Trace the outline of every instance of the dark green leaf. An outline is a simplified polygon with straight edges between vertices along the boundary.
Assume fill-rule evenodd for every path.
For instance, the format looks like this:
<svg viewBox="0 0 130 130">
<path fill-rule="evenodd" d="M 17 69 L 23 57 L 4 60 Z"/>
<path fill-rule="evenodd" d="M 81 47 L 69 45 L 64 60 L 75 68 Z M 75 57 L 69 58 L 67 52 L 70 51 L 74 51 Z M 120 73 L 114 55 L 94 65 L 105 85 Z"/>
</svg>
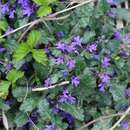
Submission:
<svg viewBox="0 0 130 130">
<path fill-rule="evenodd" d="M 75 106 L 76 105 L 67 104 L 63 104 L 62 106 L 61 104 L 61 109 L 64 110 L 64 111 L 69 113 L 78 120 L 83 121 L 84 119 L 83 109 L 80 108 Z"/>
</svg>

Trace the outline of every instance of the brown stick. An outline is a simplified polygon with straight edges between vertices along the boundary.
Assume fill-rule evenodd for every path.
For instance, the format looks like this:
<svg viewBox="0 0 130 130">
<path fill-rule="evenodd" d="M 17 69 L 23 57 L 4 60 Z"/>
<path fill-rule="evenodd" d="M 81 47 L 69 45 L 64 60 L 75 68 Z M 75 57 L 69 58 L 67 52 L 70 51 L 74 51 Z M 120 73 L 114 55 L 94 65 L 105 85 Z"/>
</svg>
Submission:
<svg viewBox="0 0 130 130">
<path fill-rule="evenodd" d="M 103 116 L 91 121 L 81 127 L 82 128 L 76 129 L 78 130 L 82 130 L 87 127 L 101 120 L 105 120 L 111 118 L 121 116 L 125 114 L 125 112 L 121 112 L 123 113 L 119 113 L 106 116 Z M 130 115 L 130 113 L 127 114 Z"/>
<path fill-rule="evenodd" d="M 69 81 L 64 81 L 62 82 L 48 87 L 44 87 L 36 88 L 32 89 L 32 91 L 42 91 L 51 89 L 61 86 L 66 85 L 70 83 Z"/>
</svg>

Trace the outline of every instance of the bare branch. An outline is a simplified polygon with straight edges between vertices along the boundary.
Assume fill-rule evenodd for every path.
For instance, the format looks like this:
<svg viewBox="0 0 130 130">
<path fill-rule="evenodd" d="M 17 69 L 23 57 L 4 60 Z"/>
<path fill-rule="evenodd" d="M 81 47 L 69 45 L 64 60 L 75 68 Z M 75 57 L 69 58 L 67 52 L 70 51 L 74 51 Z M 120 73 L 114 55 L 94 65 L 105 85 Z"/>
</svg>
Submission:
<svg viewBox="0 0 130 130">
<path fill-rule="evenodd" d="M 121 116 L 125 114 L 125 112 L 121 112 L 123 113 L 118 113 L 106 116 L 103 116 L 89 122 L 81 127 L 82 128 L 76 129 L 78 130 L 82 130 L 87 127 L 99 121 L 104 120 L 115 117 Z M 130 115 L 130 112 L 127 114 Z"/>
<path fill-rule="evenodd" d="M 42 91 L 51 89 L 65 85 L 69 84 L 71 82 L 67 81 L 63 81 L 63 82 L 47 87 L 43 87 L 37 88 L 32 89 L 32 91 Z"/>
<path fill-rule="evenodd" d="M 120 117 L 120 119 L 108 130 L 114 130 L 120 123 L 128 114 L 130 111 L 130 106 L 129 106 L 125 113 Z"/>
</svg>

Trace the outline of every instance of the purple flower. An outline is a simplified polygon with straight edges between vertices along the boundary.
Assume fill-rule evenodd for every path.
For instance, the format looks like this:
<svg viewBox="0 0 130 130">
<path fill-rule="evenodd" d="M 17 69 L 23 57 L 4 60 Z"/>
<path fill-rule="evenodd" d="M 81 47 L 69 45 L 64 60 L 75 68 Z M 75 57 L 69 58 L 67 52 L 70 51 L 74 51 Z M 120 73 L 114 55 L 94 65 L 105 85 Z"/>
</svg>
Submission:
<svg viewBox="0 0 130 130">
<path fill-rule="evenodd" d="M 72 117 L 72 115 L 66 112 L 61 112 L 60 114 L 64 120 L 65 118 L 69 124 L 69 125 L 73 125 L 74 121 L 74 117 Z"/>
<path fill-rule="evenodd" d="M 5 101 L 5 104 L 9 106 L 13 105 L 13 100 L 9 99 Z"/>
<path fill-rule="evenodd" d="M 130 43 L 130 38 L 127 34 L 125 37 L 125 41 L 128 43 Z"/>
<path fill-rule="evenodd" d="M 69 103 L 74 104 L 76 100 L 75 98 L 71 96 L 71 94 L 67 91 L 69 90 L 64 90 L 62 95 L 60 96 L 59 101 L 59 102 L 64 103 Z"/>
<path fill-rule="evenodd" d="M 96 51 L 97 50 L 97 46 L 96 43 L 94 43 L 88 46 L 89 53 L 90 51 L 91 53 Z"/>
<path fill-rule="evenodd" d="M 129 125 L 128 121 L 122 121 L 120 124 L 123 129 L 125 130 L 129 130 Z"/>
<path fill-rule="evenodd" d="M 73 86 L 77 87 L 80 83 L 80 78 L 76 76 L 74 76 L 71 78 L 71 82 Z"/>
<path fill-rule="evenodd" d="M 22 5 L 21 6 L 23 15 L 30 16 L 33 12 L 35 8 L 35 7 L 34 3 L 32 6 L 29 0 L 18 0 L 18 4 Z"/>
<path fill-rule="evenodd" d="M 9 13 L 9 18 L 12 19 L 13 19 L 15 14 L 15 10 L 11 10 Z"/>
<path fill-rule="evenodd" d="M 13 27 L 12 29 L 9 25 L 6 31 L 6 35 L 7 34 L 12 31 L 13 31 Z"/>
<path fill-rule="evenodd" d="M 115 5 L 116 4 L 114 0 L 106 0 L 108 4 L 113 5 Z"/>
<path fill-rule="evenodd" d="M 60 38 L 63 37 L 64 37 L 64 32 L 60 31 L 61 32 L 57 32 L 56 35 L 56 36 Z"/>
<path fill-rule="evenodd" d="M 2 53 L 6 51 L 6 48 L 2 48 L 2 46 L 0 49 L 0 53 Z"/>
<path fill-rule="evenodd" d="M 59 107 L 58 106 L 57 104 L 56 107 L 55 105 L 52 109 L 52 111 L 54 114 L 58 114 L 60 111 Z"/>
<path fill-rule="evenodd" d="M 129 103 L 130 101 L 130 88 L 126 88 L 128 89 L 125 89 L 124 95 L 125 95 L 126 98 L 127 96 Z"/>
<path fill-rule="evenodd" d="M 33 110 L 33 111 L 30 115 L 28 119 L 28 120 L 29 125 L 33 125 L 32 124 L 37 122 L 39 114 L 38 113 L 36 110 Z"/>
<path fill-rule="evenodd" d="M 62 73 L 63 77 L 67 77 L 69 74 L 70 73 L 66 70 L 63 70 Z"/>
<path fill-rule="evenodd" d="M 71 45 L 66 45 L 66 50 L 65 48 L 66 52 L 71 53 L 75 51 L 75 46 Z"/>
<path fill-rule="evenodd" d="M 100 91 L 103 92 L 105 92 L 106 84 L 107 83 L 103 83 L 101 82 L 98 86 Z"/>
<path fill-rule="evenodd" d="M 66 46 L 65 43 L 63 43 L 59 42 L 56 46 L 56 48 L 64 52 L 66 50 Z"/>
<path fill-rule="evenodd" d="M 11 68 L 11 64 L 6 64 L 5 69 L 7 73 Z"/>
<path fill-rule="evenodd" d="M 55 125 L 53 124 L 49 125 L 46 125 L 44 129 L 42 130 L 54 130 L 55 129 Z"/>
<path fill-rule="evenodd" d="M 120 32 L 114 32 L 114 38 L 117 40 L 121 40 L 122 37 Z"/>
<path fill-rule="evenodd" d="M 68 58 L 67 65 L 70 70 L 73 70 L 71 69 L 75 68 L 75 60 L 69 59 Z"/>
<path fill-rule="evenodd" d="M 25 124 L 22 128 L 22 130 L 27 130 L 27 126 Z"/>
<path fill-rule="evenodd" d="M 102 66 L 104 67 L 108 67 L 110 64 L 110 58 L 106 57 L 104 57 L 102 61 Z"/>
<path fill-rule="evenodd" d="M 55 62 L 57 65 L 64 64 L 64 60 L 63 56 L 61 56 L 57 58 L 56 57 Z"/>
<path fill-rule="evenodd" d="M 4 14 L 9 12 L 9 6 L 8 2 L 6 3 L 0 6 L 2 7 L 0 9 L 1 9 L 1 13 Z"/>
<path fill-rule="evenodd" d="M 73 36 L 72 43 L 70 43 L 74 46 L 81 46 L 81 40 L 80 36 L 75 36 L 74 38 Z"/>
<path fill-rule="evenodd" d="M 109 79 L 110 81 L 110 76 L 109 78 L 108 74 L 104 73 L 100 73 L 102 74 L 99 74 L 100 80 L 104 83 L 108 83 Z"/>
<path fill-rule="evenodd" d="M 99 89 L 101 92 L 105 92 L 105 88 L 106 88 L 108 81 L 109 83 L 110 77 L 108 76 L 109 75 L 105 73 L 101 73 L 100 72 L 99 77 L 101 81 L 99 85 L 98 84 Z"/>
<path fill-rule="evenodd" d="M 114 13 L 111 11 L 109 11 L 109 13 L 108 11 L 106 15 L 113 18 L 116 16 L 115 13 Z"/>
<path fill-rule="evenodd" d="M 51 84 L 51 78 L 49 78 L 44 81 L 44 85 L 45 87 L 49 87 Z"/>
</svg>

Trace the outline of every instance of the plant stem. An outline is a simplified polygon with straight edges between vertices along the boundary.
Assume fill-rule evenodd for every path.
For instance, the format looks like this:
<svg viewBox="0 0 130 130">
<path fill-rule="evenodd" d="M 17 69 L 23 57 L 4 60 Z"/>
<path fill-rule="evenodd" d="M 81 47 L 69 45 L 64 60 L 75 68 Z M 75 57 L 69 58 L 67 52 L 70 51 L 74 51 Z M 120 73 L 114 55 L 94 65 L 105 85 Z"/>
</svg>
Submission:
<svg viewBox="0 0 130 130">
<path fill-rule="evenodd" d="M 120 119 L 108 130 L 114 130 L 120 123 L 128 114 L 130 111 L 130 106 L 129 106 L 125 113 L 120 117 Z"/>
<path fill-rule="evenodd" d="M 82 130 L 87 127 L 101 120 L 104 120 L 115 117 L 122 116 L 126 113 L 124 112 L 120 113 L 118 113 L 106 116 L 103 116 L 93 120 L 82 126 L 81 128 L 77 129 L 78 130 Z M 129 113 L 126 114 L 130 115 L 130 111 Z M 123 117 L 123 119 L 124 119 L 124 118 Z"/>
</svg>

